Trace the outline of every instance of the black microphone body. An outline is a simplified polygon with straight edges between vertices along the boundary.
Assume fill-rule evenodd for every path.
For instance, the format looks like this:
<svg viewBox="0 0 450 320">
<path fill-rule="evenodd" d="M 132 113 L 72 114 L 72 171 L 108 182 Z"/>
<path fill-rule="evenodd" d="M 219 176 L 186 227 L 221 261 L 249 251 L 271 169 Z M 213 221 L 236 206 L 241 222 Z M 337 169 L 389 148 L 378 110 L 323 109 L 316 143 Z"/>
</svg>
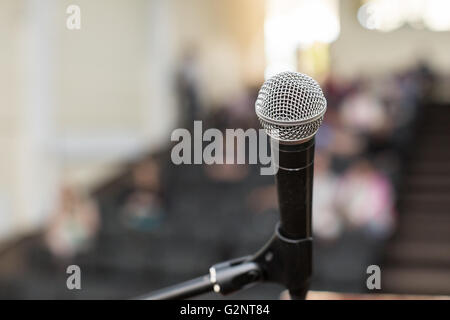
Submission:
<svg viewBox="0 0 450 320">
<path fill-rule="evenodd" d="M 280 214 L 280 220 L 275 237 L 272 241 L 272 245 L 279 254 L 278 265 L 271 272 L 284 275 L 278 281 L 285 283 L 292 299 L 305 299 L 310 283 L 312 275 L 312 202 L 313 182 L 314 156 L 315 141 L 313 137 L 307 141 L 295 144 L 272 143 L 272 153 L 278 153 L 278 159 L 274 158 L 278 170 L 275 177 L 277 189 Z"/>
<path fill-rule="evenodd" d="M 278 152 L 278 171 L 276 175 L 276 181 L 278 196 L 280 215 L 280 232 L 284 237 L 294 240 L 307 239 L 312 237 L 311 227 L 312 221 L 311 217 L 312 207 L 313 170 L 314 166 L 314 138 L 303 143 L 297 144 L 272 144 L 272 152 Z"/>
</svg>

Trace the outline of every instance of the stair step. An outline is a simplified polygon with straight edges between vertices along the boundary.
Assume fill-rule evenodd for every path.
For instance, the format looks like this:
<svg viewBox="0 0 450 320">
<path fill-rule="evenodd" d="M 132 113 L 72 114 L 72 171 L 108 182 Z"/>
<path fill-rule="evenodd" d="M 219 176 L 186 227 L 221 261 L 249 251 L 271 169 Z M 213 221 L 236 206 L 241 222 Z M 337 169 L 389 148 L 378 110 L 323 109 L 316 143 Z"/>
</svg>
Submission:
<svg viewBox="0 0 450 320">
<path fill-rule="evenodd" d="M 388 267 L 383 269 L 382 270 L 382 288 L 387 292 L 417 294 L 443 294 L 445 295 L 450 294 L 450 269 L 430 268 L 420 268 Z"/>
<path fill-rule="evenodd" d="M 397 242 L 389 246 L 386 251 L 387 253 L 387 259 L 392 263 L 431 267 L 435 266 L 440 267 L 445 266 L 450 268 L 450 243 L 414 243 L 402 241 L 401 242 Z"/>
<path fill-rule="evenodd" d="M 435 223 L 442 224 L 450 226 L 450 210 L 434 211 L 418 210 L 414 211 L 413 209 L 409 211 L 403 211 L 400 216 L 400 221 L 403 222 L 403 220 L 415 221 L 421 223 Z"/>
<path fill-rule="evenodd" d="M 445 185 L 450 183 L 450 173 L 449 175 L 429 174 L 417 174 L 406 178 L 404 182 L 414 184 L 418 183 L 421 184 L 440 185 L 445 184 Z"/>
<path fill-rule="evenodd" d="M 430 191 L 425 193 L 426 192 L 416 192 L 418 193 L 410 192 L 405 192 L 400 196 L 402 197 L 404 202 L 410 202 L 415 204 L 420 203 L 438 204 L 446 205 L 450 204 L 450 197 L 447 192 L 436 192 L 433 190 Z"/>
<path fill-rule="evenodd" d="M 446 239 L 450 240 L 450 225 L 437 222 L 435 220 L 419 219 L 414 220 L 402 218 L 400 226 L 399 224 L 398 233 L 405 234 L 429 234 L 433 233 L 437 236 L 441 237 L 442 239 Z"/>
<path fill-rule="evenodd" d="M 398 205 L 398 210 L 401 215 L 407 215 L 417 213 L 429 216 L 439 216 L 441 217 L 450 215 L 450 209 L 446 203 L 442 204 L 443 203 L 435 203 L 424 201 L 404 201 L 407 199 L 402 198 Z"/>
<path fill-rule="evenodd" d="M 414 162 L 412 160 L 409 164 L 409 167 L 406 172 L 406 174 L 410 176 L 416 174 L 442 174 L 449 175 L 450 173 L 450 164 L 448 161 L 444 161 L 440 161 L 418 162 Z"/>
</svg>

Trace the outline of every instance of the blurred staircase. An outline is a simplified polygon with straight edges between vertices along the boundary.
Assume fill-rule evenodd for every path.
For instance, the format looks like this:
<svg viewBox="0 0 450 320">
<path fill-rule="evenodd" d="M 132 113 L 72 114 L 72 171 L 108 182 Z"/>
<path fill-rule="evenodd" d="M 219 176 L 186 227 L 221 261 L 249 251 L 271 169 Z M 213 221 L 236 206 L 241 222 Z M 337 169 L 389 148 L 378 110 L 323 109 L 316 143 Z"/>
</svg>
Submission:
<svg viewBox="0 0 450 320">
<path fill-rule="evenodd" d="M 428 105 L 422 110 L 418 123 L 416 138 L 411 147 L 410 155 L 405 163 L 403 182 L 399 195 L 398 208 L 399 216 L 397 228 L 395 235 L 386 249 L 384 266 L 382 270 L 382 291 L 398 293 L 435 294 L 450 294 L 450 105 Z"/>
</svg>

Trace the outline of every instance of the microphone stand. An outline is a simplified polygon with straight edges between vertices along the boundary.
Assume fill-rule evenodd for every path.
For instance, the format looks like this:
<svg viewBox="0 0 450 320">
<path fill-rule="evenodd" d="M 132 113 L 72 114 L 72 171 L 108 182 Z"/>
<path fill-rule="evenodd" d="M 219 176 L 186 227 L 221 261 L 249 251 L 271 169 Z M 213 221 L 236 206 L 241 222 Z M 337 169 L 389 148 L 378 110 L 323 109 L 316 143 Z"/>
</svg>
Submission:
<svg viewBox="0 0 450 320">
<path fill-rule="evenodd" d="M 281 284 L 289 289 L 291 300 L 304 300 L 307 293 L 312 272 L 312 238 L 294 240 L 286 238 L 280 233 L 278 224 L 272 238 L 255 254 L 215 264 L 209 270 L 209 274 L 179 284 L 155 291 L 138 299 L 147 300 L 180 299 L 191 298 L 201 294 L 213 291 L 224 295 L 232 293 L 260 282 L 273 282 Z"/>
</svg>

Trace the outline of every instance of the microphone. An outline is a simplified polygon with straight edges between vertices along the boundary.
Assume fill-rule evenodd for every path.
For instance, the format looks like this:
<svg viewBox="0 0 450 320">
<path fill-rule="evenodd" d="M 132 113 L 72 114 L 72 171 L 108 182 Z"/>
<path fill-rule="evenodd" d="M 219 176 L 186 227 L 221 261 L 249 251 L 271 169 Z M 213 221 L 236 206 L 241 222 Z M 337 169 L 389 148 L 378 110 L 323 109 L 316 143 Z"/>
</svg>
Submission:
<svg viewBox="0 0 450 320">
<path fill-rule="evenodd" d="M 283 72 L 265 81 L 259 92 L 255 105 L 255 110 L 262 126 L 271 139 L 273 162 L 276 167 L 276 182 L 279 201 L 280 221 L 271 239 L 255 254 L 216 264 L 211 267 L 209 274 L 153 293 L 142 299 L 177 299 L 190 297 L 213 290 L 225 294 L 239 290 L 246 286 L 262 281 L 276 282 L 287 287 L 292 299 L 305 299 L 312 274 L 312 244 L 311 221 L 314 149 L 314 136 L 322 122 L 326 108 L 326 101 L 318 83 L 309 76 L 294 72 Z"/>
<path fill-rule="evenodd" d="M 260 90 L 255 105 L 255 110 L 262 127 L 271 138 L 272 155 L 279 153 L 274 158 L 275 165 L 278 170 L 275 177 L 278 195 L 280 218 L 277 232 L 279 237 L 286 243 L 296 243 L 303 248 L 296 253 L 299 257 L 291 257 L 290 264 L 282 267 L 285 273 L 283 282 L 288 282 L 288 287 L 293 298 L 304 298 L 312 272 L 312 238 L 311 223 L 314 152 L 314 137 L 323 120 L 327 105 L 326 100 L 318 83 L 309 76 L 295 72 L 282 72 L 266 80 Z"/>
</svg>

